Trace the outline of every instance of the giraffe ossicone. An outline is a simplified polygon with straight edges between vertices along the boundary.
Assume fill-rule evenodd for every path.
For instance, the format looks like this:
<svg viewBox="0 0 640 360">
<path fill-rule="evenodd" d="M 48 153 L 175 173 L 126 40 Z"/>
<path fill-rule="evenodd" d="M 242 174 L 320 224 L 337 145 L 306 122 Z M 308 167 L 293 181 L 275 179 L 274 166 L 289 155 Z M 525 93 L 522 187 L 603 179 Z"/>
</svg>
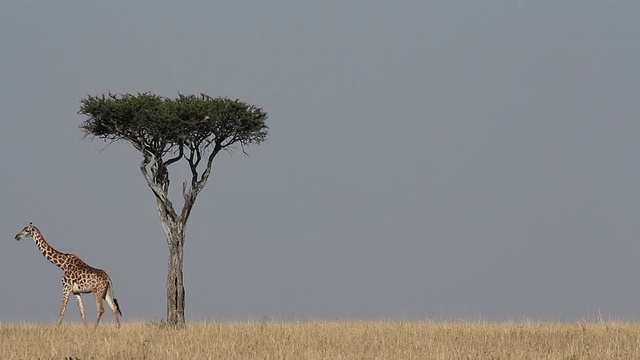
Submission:
<svg viewBox="0 0 640 360">
<path fill-rule="evenodd" d="M 58 327 L 61 324 L 67 305 L 70 294 L 73 294 L 78 304 L 83 323 L 87 325 L 84 308 L 80 294 L 83 293 L 93 293 L 95 297 L 97 309 L 97 315 L 94 326 L 97 327 L 101 317 L 104 312 L 103 300 L 105 300 L 113 312 L 117 327 L 120 327 L 120 322 L 119 315 L 122 315 L 118 302 L 113 295 L 113 285 L 111 279 L 104 270 L 95 268 L 88 265 L 74 254 L 60 252 L 49 245 L 45 240 L 40 230 L 33 225 L 33 223 L 28 224 L 14 238 L 19 241 L 24 238 L 31 237 L 45 258 L 63 270 L 62 282 L 63 288 L 62 304 L 57 323 Z"/>
</svg>

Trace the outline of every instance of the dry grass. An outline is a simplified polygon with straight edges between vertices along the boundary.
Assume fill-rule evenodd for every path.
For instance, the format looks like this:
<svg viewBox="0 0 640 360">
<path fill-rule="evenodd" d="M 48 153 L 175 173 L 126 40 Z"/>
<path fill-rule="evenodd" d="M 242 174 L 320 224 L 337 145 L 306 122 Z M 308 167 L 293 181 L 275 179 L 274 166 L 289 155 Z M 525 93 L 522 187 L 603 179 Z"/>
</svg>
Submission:
<svg viewBox="0 0 640 360">
<path fill-rule="evenodd" d="M 78 324 L 67 324 L 58 329 L 52 325 L 22 324 L 0 324 L 0 359 L 253 359 L 566 359 L 640 359 L 640 324 L 617 322 L 591 323 L 547 323 L 525 322 L 502 323 L 470 322 L 310 322 L 190 323 L 184 330 L 167 330 L 160 322 L 124 324 L 118 331 L 112 324 L 103 325 L 96 330 L 86 329 Z"/>
</svg>

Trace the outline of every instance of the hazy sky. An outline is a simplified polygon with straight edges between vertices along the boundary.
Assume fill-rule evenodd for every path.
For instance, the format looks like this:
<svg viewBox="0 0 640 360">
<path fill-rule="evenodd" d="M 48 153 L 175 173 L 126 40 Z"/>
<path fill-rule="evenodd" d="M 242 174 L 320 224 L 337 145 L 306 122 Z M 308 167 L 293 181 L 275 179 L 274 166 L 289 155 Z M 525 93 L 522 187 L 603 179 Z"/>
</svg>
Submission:
<svg viewBox="0 0 640 360">
<path fill-rule="evenodd" d="M 354 0 L 346 1 L 151 1 L 66 4 L 47 1 L 4 0 L 0 4 L 0 152 L 1 247 L 0 256 L 0 321 L 54 322 L 61 302 L 60 270 L 45 260 L 30 239 L 16 242 L 13 235 L 32 220 L 56 249 L 77 254 L 90 265 L 108 270 L 126 321 L 162 319 L 166 312 L 167 247 L 152 195 L 137 167 L 142 157 L 130 144 L 82 141 L 80 100 L 88 94 L 152 92 L 166 96 L 203 93 L 244 100 L 269 112 L 270 141 L 247 149 L 250 155 L 220 153 L 206 189 L 200 194 L 189 222 L 185 251 L 186 313 L 188 320 L 307 319 L 511 319 L 570 320 L 593 319 L 598 311 L 606 318 L 640 320 L 640 169 L 637 158 L 640 153 L 640 3 L 636 1 L 403 1 Z M 80 320 L 76 304 L 70 301 L 65 320 Z M 90 318 L 96 313 L 93 299 L 84 295 Z M 172 183 L 183 182 L 176 172 Z"/>
</svg>

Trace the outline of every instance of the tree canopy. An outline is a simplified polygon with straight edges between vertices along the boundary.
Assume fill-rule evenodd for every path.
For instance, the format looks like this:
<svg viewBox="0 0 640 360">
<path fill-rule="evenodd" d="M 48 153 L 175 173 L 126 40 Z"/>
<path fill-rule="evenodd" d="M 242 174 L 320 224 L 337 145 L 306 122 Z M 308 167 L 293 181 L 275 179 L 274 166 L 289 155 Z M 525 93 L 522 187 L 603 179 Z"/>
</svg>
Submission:
<svg viewBox="0 0 640 360">
<path fill-rule="evenodd" d="M 159 152 L 163 155 L 171 151 L 179 151 L 184 148 L 195 149 L 213 145 L 224 148 L 238 142 L 242 146 L 253 143 L 258 144 L 266 139 L 268 128 L 265 123 L 267 115 L 261 108 L 236 100 L 218 97 L 214 98 L 202 93 L 200 96 L 179 94 L 177 98 L 173 99 L 149 93 L 129 94 L 120 95 L 110 93 L 107 95 L 89 96 L 81 101 L 82 105 L 79 114 L 86 115 L 87 119 L 80 126 L 87 135 L 113 141 L 124 140 L 129 141 L 140 150 Z"/>
</svg>

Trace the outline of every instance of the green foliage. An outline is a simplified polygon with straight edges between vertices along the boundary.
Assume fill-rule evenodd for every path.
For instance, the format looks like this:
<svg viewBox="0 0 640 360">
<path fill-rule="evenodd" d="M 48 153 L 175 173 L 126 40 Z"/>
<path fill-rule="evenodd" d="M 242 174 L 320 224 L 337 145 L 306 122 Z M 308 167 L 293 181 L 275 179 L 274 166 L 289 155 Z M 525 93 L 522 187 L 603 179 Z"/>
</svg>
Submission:
<svg viewBox="0 0 640 360">
<path fill-rule="evenodd" d="M 266 139 L 268 127 L 265 123 L 268 115 L 262 109 L 238 100 L 232 100 L 225 98 L 213 98 L 202 93 L 200 96 L 179 94 L 178 98 L 172 99 L 149 93 L 129 94 L 120 95 L 109 93 L 108 95 L 90 96 L 81 100 L 82 105 L 78 113 L 87 117 L 80 126 L 86 135 L 110 141 L 126 140 L 132 142 L 137 148 L 162 153 L 179 149 L 184 146 L 194 149 L 213 144 L 222 148 L 237 143 L 244 145 L 254 143 L 258 144 Z"/>
</svg>

